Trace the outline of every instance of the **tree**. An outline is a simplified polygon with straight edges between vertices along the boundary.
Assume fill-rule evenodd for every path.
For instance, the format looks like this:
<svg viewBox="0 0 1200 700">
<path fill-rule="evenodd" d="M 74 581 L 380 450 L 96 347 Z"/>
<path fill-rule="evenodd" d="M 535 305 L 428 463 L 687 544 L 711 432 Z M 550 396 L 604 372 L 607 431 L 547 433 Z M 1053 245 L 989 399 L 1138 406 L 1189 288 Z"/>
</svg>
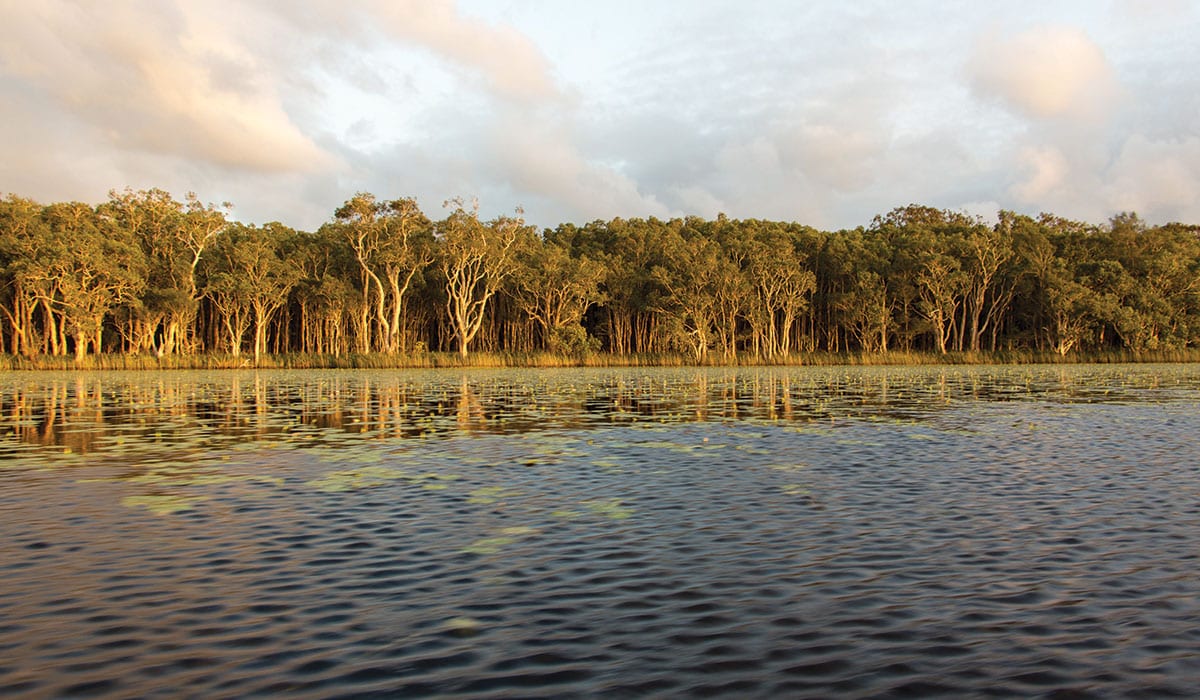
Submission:
<svg viewBox="0 0 1200 700">
<path fill-rule="evenodd" d="M 653 278 L 652 269 L 665 263 L 664 240 L 667 236 L 667 224 L 655 218 L 626 220 L 617 218 L 607 222 L 593 222 L 583 230 L 584 245 L 595 250 L 593 257 L 602 263 L 606 271 L 601 287 L 604 298 L 602 315 L 609 351 L 619 354 L 656 351 L 660 335 L 660 321 L 663 315 L 662 288 Z"/>
<path fill-rule="evenodd" d="M 445 282 L 447 317 L 456 340 L 460 357 L 468 356 L 468 346 L 478 333 L 484 321 L 488 303 L 513 270 L 513 247 L 526 228 L 518 210 L 518 217 L 499 217 L 485 224 L 479 220 L 477 202 L 467 212 L 461 200 L 453 200 L 454 209 L 449 216 L 437 225 L 438 245 L 438 264 Z"/>
<path fill-rule="evenodd" d="M 345 319 L 352 316 L 352 307 L 361 300 L 352 282 L 358 264 L 339 226 L 330 224 L 321 227 L 315 234 L 298 234 L 291 239 L 286 254 L 300 269 L 300 277 L 292 294 L 298 308 L 296 316 L 301 351 L 338 355 L 349 350 L 349 327 Z"/>
<path fill-rule="evenodd" d="M 35 315 L 43 301 L 51 298 L 48 289 L 49 281 L 41 264 L 47 254 L 42 252 L 56 247 L 42 214 L 44 208 L 35 201 L 11 195 L 0 201 L 0 297 L 0 306 L 10 326 L 10 352 L 15 355 L 31 356 L 37 352 Z"/>
<path fill-rule="evenodd" d="M 393 353 L 405 350 L 403 327 L 404 298 L 417 274 L 432 261 L 430 222 L 420 210 L 414 198 L 409 198 L 380 202 L 371 193 L 359 193 L 336 211 L 335 215 L 359 265 L 363 280 L 363 308 L 372 308 L 381 342 L 377 345 L 385 352 Z"/>
<path fill-rule="evenodd" d="M 664 263 L 653 268 L 652 277 L 666 292 L 662 308 L 674 325 L 681 341 L 687 343 L 696 360 L 701 361 L 705 359 L 711 346 L 717 320 L 718 304 L 718 287 L 724 272 L 721 251 L 716 242 L 702 235 L 684 236 L 681 230 L 683 222 L 675 220 L 666 240 L 664 248 Z"/>
<path fill-rule="evenodd" d="M 1008 308 L 1015 287 L 1014 280 L 1004 280 L 1001 274 L 1006 264 L 1013 259 L 1012 236 L 1013 219 L 1002 211 L 1000 220 L 993 228 L 979 223 L 969 228 L 966 237 L 967 255 L 964 267 L 967 277 L 967 288 L 964 307 L 967 322 L 964 327 L 969 329 L 969 351 L 982 350 L 981 339 L 989 327 L 997 329 Z M 1001 284 L 1002 280 L 1010 283 Z"/>
<path fill-rule="evenodd" d="M 605 272 L 603 266 L 585 256 L 573 256 L 567 246 L 556 241 L 531 236 L 522 240 L 516 251 L 513 296 L 520 309 L 540 326 L 545 347 L 552 352 L 585 350 L 587 337 L 580 324 L 589 307 L 602 301 L 599 285 Z"/>
<path fill-rule="evenodd" d="M 193 325 L 201 295 L 197 279 L 197 269 L 204 254 L 227 224 L 224 211 L 231 207 L 228 203 L 218 207 L 203 204 L 194 193 L 187 193 L 184 203 L 176 201 L 168 192 L 158 189 L 136 192 L 128 189 L 121 193 L 109 192 L 109 201 L 100 208 L 101 215 L 114 226 L 133 236 L 141 246 L 147 265 L 147 283 L 142 297 L 127 310 L 126 319 L 136 351 L 151 351 L 163 355 L 189 350 Z"/>
<path fill-rule="evenodd" d="M 220 312 L 232 353 L 238 357 L 247 328 L 252 324 L 254 361 L 257 366 L 266 347 L 266 330 L 273 316 L 287 301 L 289 292 L 299 279 L 300 267 L 283 255 L 288 240 L 296 235 L 294 231 L 279 223 L 270 223 L 260 228 L 238 224 L 232 225 L 214 248 L 206 273 L 205 292 Z"/>
<path fill-rule="evenodd" d="M 116 305 L 137 297 L 145 285 L 143 255 L 128 233 L 110 226 L 100 229 L 95 211 L 89 205 L 78 203 L 52 204 L 43 211 L 51 236 L 61 245 L 56 253 L 44 260 L 45 269 L 57 293 L 48 300 L 60 310 L 63 324 L 73 339 L 76 361 L 82 361 L 90 344 L 98 354 L 102 349 L 102 331 L 105 318 Z"/>
<path fill-rule="evenodd" d="M 798 264 L 791 235 L 780 226 L 767 225 L 760 229 L 749 244 L 748 271 L 753 283 L 755 301 L 749 318 L 762 340 L 766 357 L 787 356 L 790 352 L 794 325 L 798 317 L 807 307 L 816 286 L 816 275 Z"/>
<path fill-rule="evenodd" d="M 948 344 L 955 330 L 957 312 L 961 304 L 963 295 L 967 286 L 967 280 L 958 261 L 954 257 L 943 254 L 931 253 L 926 258 L 917 279 L 919 299 L 917 307 L 918 314 L 927 322 L 933 334 L 936 347 L 940 353 L 947 354 Z"/>
</svg>

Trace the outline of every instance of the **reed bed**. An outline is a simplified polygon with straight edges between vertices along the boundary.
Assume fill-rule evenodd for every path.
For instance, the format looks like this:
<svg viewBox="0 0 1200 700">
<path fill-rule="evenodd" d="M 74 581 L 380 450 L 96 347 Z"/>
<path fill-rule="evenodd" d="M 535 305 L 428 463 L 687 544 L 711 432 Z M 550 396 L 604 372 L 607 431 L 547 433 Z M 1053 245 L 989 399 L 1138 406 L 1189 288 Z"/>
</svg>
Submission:
<svg viewBox="0 0 1200 700">
<path fill-rule="evenodd" d="M 354 353 L 339 355 L 313 354 L 289 354 L 263 355 L 256 363 L 253 357 L 224 354 L 198 354 L 158 357 L 151 355 L 106 354 L 89 356 L 78 363 L 74 357 L 42 355 L 30 357 L 0 354 L 0 370 L 122 370 L 143 371 L 166 370 L 306 369 L 511 368 L 746 366 L 886 366 L 1141 363 L 1200 363 L 1200 349 L 1186 349 L 1133 352 L 1125 350 L 1060 354 L 1031 350 L 1005 350 L 993 352 L 929 353 L 924 352 L 850 353 L 809 352 L 793 353 L 783 357 L 765 358 L 744 354 L 731 359 L 716 353 L 701 361 L 685 354 L 667 353 L 566 355 L 544 352 L 475 352 L 464 358 L 457 353 L 427 352 L 408 354 Z"/>
</svg>

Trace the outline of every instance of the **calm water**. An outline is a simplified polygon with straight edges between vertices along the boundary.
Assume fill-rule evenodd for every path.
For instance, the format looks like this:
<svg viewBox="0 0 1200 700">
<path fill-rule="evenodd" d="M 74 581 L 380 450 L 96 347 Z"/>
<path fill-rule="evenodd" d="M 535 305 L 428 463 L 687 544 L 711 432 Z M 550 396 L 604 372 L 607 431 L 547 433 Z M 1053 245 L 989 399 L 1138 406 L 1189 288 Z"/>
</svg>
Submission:
<svg viewBox="0 0 1200 700">
<path fill-rule="evenodd" d="M 7 374 L 0 382 L 0 695 L 21 697 L 640 696 L 825 697 L 900 696 L 1192 697 L 1200 677 L 1200 366 L 1105 366 L 993 368 L 406 372 Z"/>
</svg>

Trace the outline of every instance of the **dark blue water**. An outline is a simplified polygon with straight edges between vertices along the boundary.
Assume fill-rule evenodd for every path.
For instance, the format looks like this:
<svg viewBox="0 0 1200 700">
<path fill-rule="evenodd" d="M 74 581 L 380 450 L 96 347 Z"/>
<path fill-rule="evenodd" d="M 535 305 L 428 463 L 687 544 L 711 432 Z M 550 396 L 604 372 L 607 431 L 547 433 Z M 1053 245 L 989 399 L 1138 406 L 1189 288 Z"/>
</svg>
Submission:
<svg viewBox="0 0 1200 700">
<path fill-rule="evenodd" d="M 1200 373 L 1195 367 L 804 370 L 314 374 L 9 375 L 0 402 L 0 694 L 17 697 L 422 697 L 721 696 L 736 697 L 1193 696 L 1200 680 Z"/>
</svg>

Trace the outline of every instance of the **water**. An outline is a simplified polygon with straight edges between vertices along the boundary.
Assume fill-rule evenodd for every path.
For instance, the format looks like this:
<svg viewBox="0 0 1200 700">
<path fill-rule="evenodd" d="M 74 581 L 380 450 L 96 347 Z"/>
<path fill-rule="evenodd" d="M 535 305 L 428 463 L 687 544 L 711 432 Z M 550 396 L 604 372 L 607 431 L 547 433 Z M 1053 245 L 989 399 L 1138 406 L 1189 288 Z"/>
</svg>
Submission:
<svg viewBox="0 0 1200 700">
<path fill-rule="evenodd" d="M 25 697 L 642 696 L 820 697 L 905 696 L 1190 697 L 1200 685 L 1200 444 L 1200 368 L 1190 366 L 407 372 L 8 374 L 0 387 L 0 695 Z"/>
</svg>

